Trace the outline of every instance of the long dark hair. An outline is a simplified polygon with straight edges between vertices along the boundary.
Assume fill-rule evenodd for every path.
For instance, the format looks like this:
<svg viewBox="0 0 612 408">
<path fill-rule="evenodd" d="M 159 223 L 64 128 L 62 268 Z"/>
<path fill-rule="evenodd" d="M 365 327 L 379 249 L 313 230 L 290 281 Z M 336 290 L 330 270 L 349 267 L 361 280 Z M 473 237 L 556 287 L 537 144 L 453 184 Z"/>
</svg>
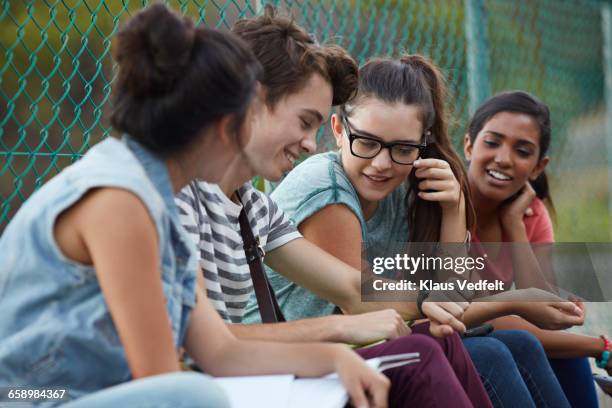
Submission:
<svg viewBox="0 0 612 408">
<path fill-rule="evenodd" d="M 113 91 L 113 110 L 111 116 L 111 123 L 115 129 L 128 134 L 150 150 L 162 156 L 167 156 L 187 150 L 206 126 L 225 115 L 232 114 L 232 128 L 237 134 L 242 125 L 256 88 L 256 83 L 261 74 L 261 66 L 243 41 L 233 34 L 203 27 L 195 27 L 191 19 L 181 16 L 162 4 L 155 4 L 139 12 L 128 21 L 114 39 L 113 55 L 119 66 L 118 76 Z"/>
<path fill-rule="evenodd" d="M 400 102 L 407 105 L 415 105 L 419 107 L 424 130 L 427 135 L 427 146 L 421 157 L 441 159 L 448 162 L 459 183 L 466 206 L 467 226 L 470 230 L 475 223 L 475 214 L 470 195 L 465 169 L 460 158 L 453 148 L 448 135 L 446 112 L 445 108 L 446 88 L 444 79 L 438 68 L 426 58 L 420 55 L 406 55 L 399 59 L 379 58 L 371 60 L 361 67 L 359 73 L 359 83 L 357 95 L 341 108 L 343 113 L 349 116 L 354 109 L 367 98 L 374 98 L 389 103 Z M 442 217 L 442 210 L 440 204 L 419 198 L 419 182 L 413 170 L 408 178 L 407 215 L 410 227 L 409 240 L 413 242 L 439 242 Z"/>
<path fill-rule="evenodd" d="M 538 125 L 540 136 L 539 140 L 540 150 L 538 160 L 540 160 L 547 154 L 551 140 L 551 129 L 550 112 L 548 106 L 536 97 L 524 91 L 505 91 L 497 94 L 486 101 L 476 110 L 471 119 L 468 128 L 468 133 L 471 143 L 474 143 L 478 134 L 489 120 L 498 113 L 503 112 L 514 112 L 527 114 L 533 118 Z M 547 177 L 544 171 L 534 180 L 529 180 L 536 193 L 537 197 L 546 201 L 552 211 L 554 212 L 554 207 L 549 189 L 549 185 Z"/>
</svg>

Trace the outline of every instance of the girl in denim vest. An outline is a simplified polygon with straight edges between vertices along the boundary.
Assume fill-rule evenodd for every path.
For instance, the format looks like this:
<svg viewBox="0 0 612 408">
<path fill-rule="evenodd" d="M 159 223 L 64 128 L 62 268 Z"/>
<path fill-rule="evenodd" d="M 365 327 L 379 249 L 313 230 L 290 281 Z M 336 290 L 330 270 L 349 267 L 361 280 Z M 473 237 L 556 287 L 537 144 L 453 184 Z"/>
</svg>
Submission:
<svg viewBox="0 0 612 408">
<path fill-rule="evenodd" d="M 386 406 L 389 383 L 385 377 L 369 369 L 359 357 L 342 346 L 318 344 L 278 344 L 238 340 L 229 332 L 196 283 L 197 267 L 194 244 L 185 236 L 172 195 L 194 178 L 215 182 L 221 179 L 226 164 L 238 156 L 248 141 L 261 68 L 245 44 L 234 35 L 200 27 L 157 4 L 135 15 L 117 35 L 113 53 L 119 67 L 111 123 L 124 137 L 109 138 L 92 148 L 80 161 L 66 169 L 39 190 L 23 205 L 0 239 L 0 307 L 4 313 L 0 323 L 0 387 L 65 388 L 64 400 L 39 398 L 35 403 L 52 405 L 68 400 L 71 407 L 123 406 L 228 407 L 227 399 L 208 377 L 201 374 L 179 372 L 178 351 L 182 346 L 204 371 L 216 376 L 291 373 L 301 376 L 317 376 L 337 370 L 356 406 Z"/>
</svg>

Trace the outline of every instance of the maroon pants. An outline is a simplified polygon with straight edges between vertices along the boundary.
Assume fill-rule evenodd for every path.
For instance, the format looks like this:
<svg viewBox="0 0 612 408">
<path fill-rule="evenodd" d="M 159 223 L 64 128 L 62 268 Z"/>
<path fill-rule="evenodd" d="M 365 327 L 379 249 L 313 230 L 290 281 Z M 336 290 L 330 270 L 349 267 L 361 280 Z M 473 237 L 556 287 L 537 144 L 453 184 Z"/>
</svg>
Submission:
<svg viewBox="0 0 612 408">
<path fill-rule="evenodd" d="M 356 350 L 365 359 L 387 355 L 414 352 L 420 352 L 420 362 L 387 370 L 383 373 L 391 380 L 391 387 L 389 401 L 389 407 L 463 407 L 490 408 L 492 405 L 482 384 L 478 374 L 459 336 L 455 334 L 442 338 L 436 338 L 429 333 L 429 323 L 423 323 L 412 327 L 413 334 L 370 347 Z"/>
</svg>

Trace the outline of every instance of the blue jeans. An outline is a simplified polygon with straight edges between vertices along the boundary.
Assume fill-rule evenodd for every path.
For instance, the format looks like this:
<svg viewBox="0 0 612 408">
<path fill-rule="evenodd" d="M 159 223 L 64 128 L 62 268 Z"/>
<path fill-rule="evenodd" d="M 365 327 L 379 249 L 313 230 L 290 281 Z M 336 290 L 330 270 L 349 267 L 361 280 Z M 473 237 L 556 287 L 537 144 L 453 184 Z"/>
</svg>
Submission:
<svg viewBox="0 0 612 408">
<path fill-rule="evenodd" d="M 131 381 L 98 391 L 63 405 L 62 408 L 105 408 L 109 407 L 152 408 L 218 408 L 230 407 L 229 401 L 219 386 L 216 385 L 210 377 L 199 373 L 189 372 L 180 372 L 153 376 Z"/>
<path fill-rule="evenodd" d="M 500 330 L 483 337 L 464 338 L 464 344 L 478 371 L 494 406 L 499 407 L 549 407 L 553 408 L 571 407 L 551 367 L 541 344 L 536 337 L 526 331 L 514 330 Z"/>
<path fill-rule="evenodd" d="M 565 358 L 561 359 L 549 359 L 550 364 L 558 379 L 572 407 L 589 408 L 597 408 L 598 406 L 596 391 L 588 358 Z"/>
</svg>

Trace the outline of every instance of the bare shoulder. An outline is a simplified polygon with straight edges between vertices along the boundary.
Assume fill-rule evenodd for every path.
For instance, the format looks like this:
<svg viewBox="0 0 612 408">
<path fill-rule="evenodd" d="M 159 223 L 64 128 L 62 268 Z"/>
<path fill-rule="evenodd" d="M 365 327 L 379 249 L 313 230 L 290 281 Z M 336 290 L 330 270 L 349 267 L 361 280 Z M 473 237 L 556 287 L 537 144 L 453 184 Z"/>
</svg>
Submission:
<svg viewBox="0 0 612 408">
<path fill-rule="evenodd" d="M 57 243 L 62 252 L 70 259 L 86 264 L 92 264 L 90 251 L 91 241 L 98 241 L 106 239 L 123 238 L 137 239 L 147 241 L 156 237 L 155 225 L 145 205 L 138 196 L 128 190 L 117 188 L 97 188 L 89 191 L 73 205 L 62 212 L 55 221 L 54 228 L 54 235 Z"/>
</svg>

